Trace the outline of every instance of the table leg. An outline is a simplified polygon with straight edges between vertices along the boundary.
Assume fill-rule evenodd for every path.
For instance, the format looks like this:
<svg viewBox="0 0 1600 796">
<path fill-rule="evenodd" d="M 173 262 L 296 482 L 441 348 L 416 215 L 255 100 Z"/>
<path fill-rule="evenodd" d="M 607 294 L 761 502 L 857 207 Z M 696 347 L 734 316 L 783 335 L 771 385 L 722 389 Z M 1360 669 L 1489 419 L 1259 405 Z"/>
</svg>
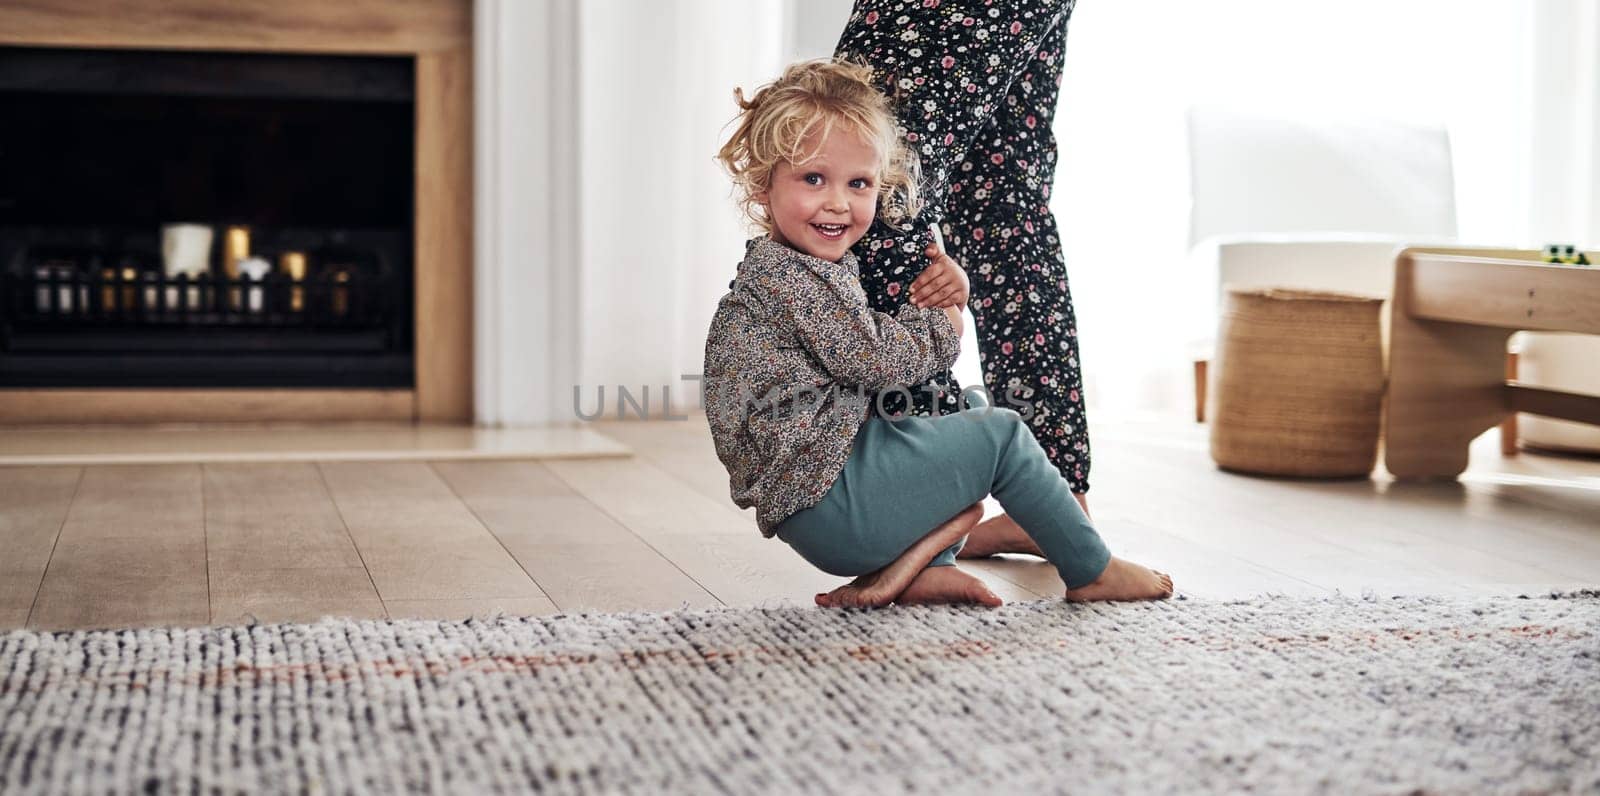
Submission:
<svg viewBox="0 0 1600 796">
<path fill-rule="evenodd" d="M 1390 378 L 1386 416 L 1385 463 L 1390 472 L 1400 479 L 1454 478 L 1467 468 L 1469 444 L 1476 436 L 1500 423 L 1509 412 L 1505 373 L 1509 329 L 1414 319 L 1397 309 L 1392 315 Z"/>
<path fill-rule="evenodd" d="M 1518 414 L 1512 411 L 1500 424 L 1499 428 L 1502 456 L 1513 456 L 1517 454 L 1519 447 Z M 1519 362 L 1519 352 L 1511 351 L 1506 355 L 1505 378 L 1509 383 L 1518 380 Z"/>
</svg>

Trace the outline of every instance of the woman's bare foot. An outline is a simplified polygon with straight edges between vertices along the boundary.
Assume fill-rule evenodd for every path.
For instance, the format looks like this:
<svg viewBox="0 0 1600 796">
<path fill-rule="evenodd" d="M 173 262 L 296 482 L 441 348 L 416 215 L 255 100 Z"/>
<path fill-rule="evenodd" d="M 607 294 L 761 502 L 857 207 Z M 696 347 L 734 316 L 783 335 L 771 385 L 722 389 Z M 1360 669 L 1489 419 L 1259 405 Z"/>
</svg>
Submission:
<svg viewBox="0 0 1600 796">
<path fill-rule="evenodd" d="M 969 534 L 967 543 L 957 555 L 960 559 L 984 558 L 1003 553 L 1025 553 L 1043 557 L 1043 553 L 1019 525 L 1006 514 L 1002 513 L 977 524 Z"/>
<path fill-rule="evenodd" d="M 907 589 L 937 555 L 969 533 L 982 516 L 982 503 L 976 503 L 963 510 L 948 521 L 927 534 L 893 562 L 881 569 L 858 577 L 850 583 L 815 597 L 816 604 L 825 607 L 874 607 L 887 605 Z"/>
<path fill-rule="evenodd" d="M 1003 553 L 1028 554 L 1045 557 L 1037 545 L 1008 514 L 1003 513 L 981 522 L 972 530 L 967 543 L 959 553 L 957 558 L 984 558 Z M 1073 493 L 1087 517 L 1088 513 L 1086 493 Z"/>
<path fill-rule="evenodd" d="M 924 568 L 894 602 L 904 605 L 939 604 L 975 604 L 997 607 L 1003 604 L 1002 599 L 996 595 L 979 579 L 953 566 L 940 566 Z"/>
<path fill-rule="evenodd" d="M 1066 590 L 1065 599 L 1072 601 L 1124 601 L 1158 599 L 1166 599 L 1173 594 L 1173 583 L 1168 575 L 1112 556 L 1106 568 L 1094 582 L 1079 588 Z"/>
</svg>

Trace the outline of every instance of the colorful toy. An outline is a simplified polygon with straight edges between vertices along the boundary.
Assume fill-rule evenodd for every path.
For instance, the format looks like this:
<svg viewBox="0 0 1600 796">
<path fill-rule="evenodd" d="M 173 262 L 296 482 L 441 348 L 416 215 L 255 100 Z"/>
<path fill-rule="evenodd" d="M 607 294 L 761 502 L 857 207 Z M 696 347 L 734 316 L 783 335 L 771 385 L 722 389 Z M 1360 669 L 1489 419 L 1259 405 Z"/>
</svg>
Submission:
<svg viewBox="0 0 1600 796">
<path fill-rule="evenodd" d="M 1585 253 L 1579 250 L 1573 245 L 1550 244 L 1543 247 L 1543 262 L 1553 264 L 1563 264 L 1587 266 L 1592 265 Z"/>
</svg>

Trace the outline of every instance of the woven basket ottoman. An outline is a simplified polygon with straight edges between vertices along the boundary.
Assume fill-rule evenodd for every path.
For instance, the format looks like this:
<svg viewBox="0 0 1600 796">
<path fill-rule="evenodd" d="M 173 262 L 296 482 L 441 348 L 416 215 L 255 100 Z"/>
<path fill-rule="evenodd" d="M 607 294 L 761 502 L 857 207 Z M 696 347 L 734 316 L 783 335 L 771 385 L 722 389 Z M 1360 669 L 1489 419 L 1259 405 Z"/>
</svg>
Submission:
<svg viewBox="0 0 1600 796">
<path fill-rule="evenodd" d="M 1380 429 L 1384 376 L 1380 321 L 1381 299 L 1350 294 L 1280 289 L 1229 289 L 1225 297 L 1210 388 L 1215 401 L 1210 431 L 1210 455 L 1221 469 L 1246 473 L 1302 477 L 1367 477 L 1375 466 Z"/>
</svg>

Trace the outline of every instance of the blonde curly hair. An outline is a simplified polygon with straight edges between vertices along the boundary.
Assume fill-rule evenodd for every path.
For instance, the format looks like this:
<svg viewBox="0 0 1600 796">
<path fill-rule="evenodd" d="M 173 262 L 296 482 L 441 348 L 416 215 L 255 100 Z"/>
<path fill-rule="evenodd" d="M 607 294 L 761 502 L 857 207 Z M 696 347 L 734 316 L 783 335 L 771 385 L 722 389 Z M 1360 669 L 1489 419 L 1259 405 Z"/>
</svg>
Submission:
<svg viewBox="0 0 1600 796">
<path fill-rule="evenodd" d="M 746 217 L 758 228 L 770 234 L 773 223 L 756 197 L 769 188 L 773 170 L 782 161 L 802 166 L 818 153 L 801 151 L 807 137 L 820 130 L 819 142 L 838 128 L 858 133 L 879 152 L 878 203 L 882 216 L 895 223 L 915 216 L 920 209 L 917 184 L 919 177 L 917 159 L 902 141 L 889 100 L 874 87 L 871 68 L 848 60 L 819 59 L 792 64 L 776 80 L 760 89 L 748 100 L 738 87 L 733 94 L 741 112 L 735 119 L 738 127 L 716 156 L 733 179 L 737 201 Z"/>
</svg>

